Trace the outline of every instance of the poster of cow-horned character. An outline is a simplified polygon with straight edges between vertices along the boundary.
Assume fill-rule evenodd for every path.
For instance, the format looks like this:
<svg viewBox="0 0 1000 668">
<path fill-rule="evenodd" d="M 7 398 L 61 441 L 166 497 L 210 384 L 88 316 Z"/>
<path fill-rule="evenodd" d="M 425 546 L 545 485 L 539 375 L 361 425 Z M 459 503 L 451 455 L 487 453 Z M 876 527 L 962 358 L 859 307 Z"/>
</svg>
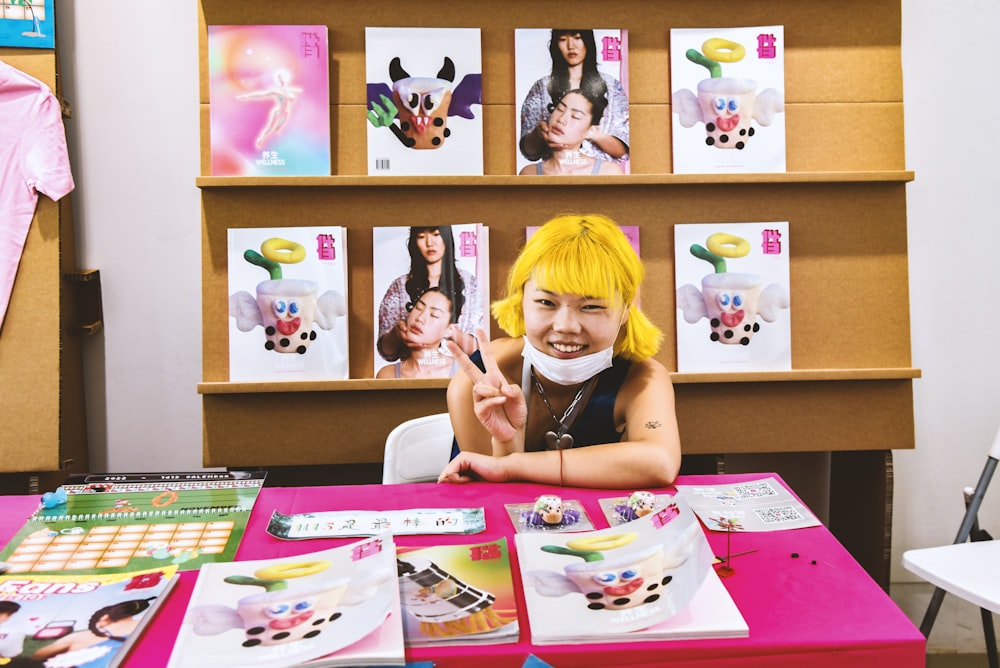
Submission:
<svg viewBox="0 0 1000 668">
<path fill-rule="evenodd" d="M 464 28 L 369 28 L 366 33 L 367 161 L 369 175 L 483 175 L 482 76 L 480 30 Z"/>
</svg>

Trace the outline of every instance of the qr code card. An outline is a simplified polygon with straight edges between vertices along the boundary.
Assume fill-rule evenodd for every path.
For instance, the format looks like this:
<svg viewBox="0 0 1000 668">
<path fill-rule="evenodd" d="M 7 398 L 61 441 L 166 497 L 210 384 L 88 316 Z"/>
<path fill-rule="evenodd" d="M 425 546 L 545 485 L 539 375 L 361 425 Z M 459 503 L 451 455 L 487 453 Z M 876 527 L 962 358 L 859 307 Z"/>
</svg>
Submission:
<svg viewBox="0 0 1000 668">
<path fill-rule="evenodd" d="M 811 511 L 773 476 L 756 480 L 717 485 L 676 485 L 678 493 L 683 496 L 709 530 L 734 532 L 771 531 L 818 526 L 820 522 Z"/>
</svg>

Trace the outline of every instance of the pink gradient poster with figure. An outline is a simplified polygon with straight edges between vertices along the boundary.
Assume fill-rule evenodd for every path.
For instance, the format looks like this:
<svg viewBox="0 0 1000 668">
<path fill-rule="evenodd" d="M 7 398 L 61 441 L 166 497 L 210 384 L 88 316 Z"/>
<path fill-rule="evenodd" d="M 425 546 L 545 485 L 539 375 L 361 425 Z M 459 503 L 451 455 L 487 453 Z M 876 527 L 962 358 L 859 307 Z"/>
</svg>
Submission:
<svg viewBox="0 0 1000 668">
<path fill-rule="evenodd" d="M 208 27 L 211 176 L 278 176 L 329 175 L 331 167 L 328 31 L 326 25 L 216 25 Z"/>
</svg>

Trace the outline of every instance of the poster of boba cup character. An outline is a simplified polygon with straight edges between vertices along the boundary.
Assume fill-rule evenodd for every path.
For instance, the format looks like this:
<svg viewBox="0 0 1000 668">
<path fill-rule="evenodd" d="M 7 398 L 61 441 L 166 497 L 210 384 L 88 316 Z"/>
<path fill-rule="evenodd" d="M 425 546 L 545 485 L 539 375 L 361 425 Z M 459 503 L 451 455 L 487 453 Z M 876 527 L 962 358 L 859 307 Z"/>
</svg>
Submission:
<svg viewBox="0 0 1000 668">
<path fill-rule="evenodd" d="M 228 295 L 230 381 L 340 380 L 348 378 L 346 229 L 338 225 L 276 228 L 234 228 L 228 230 Z"/>
<path fill-rule="evenodd" d="M 758 371 L 786 371 L 792 369 L 791 350 L 789 259 L 790 246 L 787 222 L 675 224 L 675 253 L 678 372 Z"/>
<path fill-rule="evenodd" d="M 394 563 L 395 546 L 391 533 L 300 555 L 204 565 L 198 574 L 167 668 L 213 668 L 228 666 L 282 668 L 305 665 L 322 656 L 324 666 L 403 665 L 404 654 L 399 591 Z"/>
<path fill-rule="evenodd" d="M 670 34 L 673 164 L 674 173 L 785 172 L 784 49 L 783 25 L 739 28 L 671 29 Z"/>
<path fill-rule="evenodd" d="M 516 533 L 515 538 L 532 643 L 605 642 L 659 624 L 683 611 L 697 594 L 710 569 L 713 556 L 696 516 L 683 499 L 676 498 L 664 508 L 627 524 L 606 529 L 571 533 Z"/>
</svg>

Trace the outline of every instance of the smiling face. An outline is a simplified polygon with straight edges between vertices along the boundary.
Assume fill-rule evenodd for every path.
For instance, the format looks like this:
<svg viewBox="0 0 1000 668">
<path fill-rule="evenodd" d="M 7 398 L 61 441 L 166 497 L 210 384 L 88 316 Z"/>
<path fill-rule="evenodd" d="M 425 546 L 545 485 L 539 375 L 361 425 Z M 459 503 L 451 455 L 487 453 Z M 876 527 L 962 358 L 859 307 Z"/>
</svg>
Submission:
<svg viewBox="0 0 1000 668">
<path fill-rule="evenodd" d="M 592 105 L 581 93 L 571 92 L 563 96 L 551 114 L 549 121 L 549 128 L 554 140 L 569 147 L 580 147 L 593 124 Z"/>
<path fill-rule="evenodd" d="M 450 323 L 451 307 L 451 302 L 444 294 L 437 290 L 428 290 L 417 300 L 407 317 L 407 325 L 411 341 L 419 348 L 437 347 Z"/>
<path fill-rule="evenodd" d="M 582 64 L 587 54 L 586 46 L 580 34 L 579 33 L 560 35 L 558 39 L 558 48 L 563 58 L 570 67 Z"/>
<path fill-rule="evenodd" d="M 612 346 L 617 338 L 622 320 L 623 309 L 609 300 L 551 291 L 539 287 L 532 278 L 524 285 L 524 315 L 526 335 L 531 345 L 544 353 L 557 358 L 569 359 L 601 351 Z"/>
</svg>

